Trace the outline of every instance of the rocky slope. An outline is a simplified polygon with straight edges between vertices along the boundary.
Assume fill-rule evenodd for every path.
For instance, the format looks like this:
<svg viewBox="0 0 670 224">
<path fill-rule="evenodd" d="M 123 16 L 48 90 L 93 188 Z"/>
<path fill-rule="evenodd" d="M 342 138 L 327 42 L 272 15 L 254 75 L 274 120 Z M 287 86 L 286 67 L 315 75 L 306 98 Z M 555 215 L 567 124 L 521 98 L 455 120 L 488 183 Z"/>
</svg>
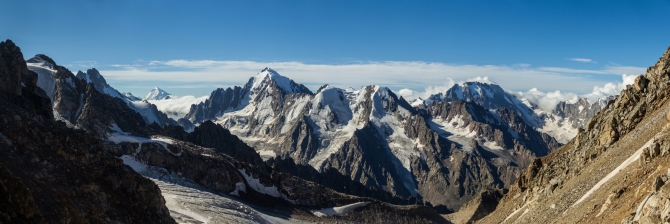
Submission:
<svg viewBox="0 0 670 224">
<path fill-rule="evenodd" d="M 54 115 L 57 119 L 75 126 L 79 125 L 80 116 L 89 108 L 106 108 L 108 101 L 102 101 L 92 100 L 88 97 L 104 94 L 112 97 L 114 102 L 115 107 L 119 107 L 121 101 L 124 105 L 135 112 L 123 112 L 129 114 L 140 113 L 143 123 L 150 124 L 154 122 L 162 126 L 168 124 L 177 125 L 177 122 L 168 118 L 167 115 L 159 111 L 156 106 L 151 104 L 146 101 L 132 101 L 133 96 L 122 94 L 108 84 L 102 75 L 95 69 L 90 69 L 85 72 L 80 71 L 75 75 L 70 72 L 67 68 L 57 65 L 54 60 L 44 55 L 36 55 L 26 61 L 29 69 L 38 74 L 37 82 L 37 86 L 44 90 L 51 101 L 53 106 Z M 118 121 L 122 117 L 113 117 Z M 82 121 L 90 120 L 85 117 Z M 86 87 L 90 84 L 92 88 Z M 111 125 L 110 122 L 105 125 Z"/>
<path fill-rule="evenodd" d="M 38 85 L 37 75 L 29 70 L 18 47 L 11 41 L 0 42 L 0 112 L 1 116 L 0 123 L 0 194 L 5 200 L 0 200 L 1 213 L 0 220 L 9 223 L 23 222 L 30 223 L 111 223 L 115 222 L 130 223 L 174 223 L 157 186 L 152 182 L 141 176 L 123 164 L 121 160 L 105 152 L 97 137 L 80 130 L 69 129 L 63 122 L 54 121 L 49 96 Z"/>
<path fill-rule="evenodd" d="M 375 191 L 384 191 L 405 199 L 417 198 L 433 205 L 439 205 L 454 209 L 479 194 L 486 187 L 508 187 L 524 167 L 536 157 L 545 155 L 560 145 L 551 137 L 536 131 L 517 113 L 503 108 L 496 114 L 473 103 L 464 102 L 453 104 L 447 103 L 437 104 L 427 109 L 415 109 L 387 88 L 376 86 L 364 87 L 358 90 L 335 88 L 327 85 L 322 87 L 314 94 L 302 86 L 270 69 L 265 69 L 255 76 L 243 87 L 215 90 L 206 102 L 193 106 L 187 117 L 191 122 L 197 124 L 209 119 L 213 119 L 251 146 L 265 159 L 290 160 L 301 166 L 309 165 L 319 172 L 334 171 Z"/>
<path fill-rule="evenodd" d="M 670 126 L 666 116 L 670 110 L 668 91 L 670 80 L 670 48 L 653 67 L 648 68 L 646 74 L 637 78 L 634 84 L 630 85 L 586 123 L 586 128 L 581 130 L 577 136 L 567 144 L 546 157 L 534 161 L 502 200 L 495 211 L 480 221 L 482 223 L 537 223 L 547 222 L 570 223 L 661 223 L 670 221 L 667 216 L 668 205 L 666 188 L 670 149 Z"/>
</svg>

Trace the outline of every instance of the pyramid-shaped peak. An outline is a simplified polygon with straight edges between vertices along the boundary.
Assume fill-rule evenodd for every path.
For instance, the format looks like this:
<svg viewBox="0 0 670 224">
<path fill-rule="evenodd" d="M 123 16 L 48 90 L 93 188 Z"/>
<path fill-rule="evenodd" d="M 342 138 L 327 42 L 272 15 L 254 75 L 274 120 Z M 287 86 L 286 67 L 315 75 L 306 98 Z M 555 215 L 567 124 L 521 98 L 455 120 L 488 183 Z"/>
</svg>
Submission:
<svg viewBox="0 0 670 224">
<path fill-rule="evenodd" d="M 154 89 L 149 92 L 144 99 L 145 100 L 161 100 L 168 99 L 172 98 L 172 95 L 169 93 L 163 90 L 158 87 L 154 87 Z"/>
<path fill-rule="evenodd" d="M 312 94 L 311 91 L 304 86 L 296 83 L 292 80 L 286 77 L 281 75 L 274 70 L 268 67 L 267 67 L 259 73 L 250 79 L 247 85 L 251 90 L 253 92 L 257 92 L 267 87 L 269 83 L 274 82 L 278 87 L 282 89 L 287 93 L 307 93 Z"/>
</svg>

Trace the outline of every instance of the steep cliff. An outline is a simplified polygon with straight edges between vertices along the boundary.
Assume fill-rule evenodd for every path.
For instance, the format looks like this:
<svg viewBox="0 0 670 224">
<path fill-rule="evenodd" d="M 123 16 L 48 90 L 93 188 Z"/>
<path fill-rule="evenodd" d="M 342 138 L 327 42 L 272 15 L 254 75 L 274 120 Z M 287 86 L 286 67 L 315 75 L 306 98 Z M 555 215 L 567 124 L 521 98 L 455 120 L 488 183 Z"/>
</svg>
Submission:
<svg viewBox="0 0 670 224">
<path fill-rule="evenodd" d="M 77 223 L 175 223 L 169 213 L 159 189 L 153 182 L 139 175 L 123 164 L 121 160 L 105 152 L 97 137 L 80 130 L 69 129 L 63 122 L 54 121 L 50 100 L 41 88 L 37 88 L 37 74 L 28 70 L 20 49 L 9 40 L 0 44 L 0 87 L 3 91 L 0 95 L 0 140 L 0 178 L 2 187 L 1 194 L 6 200 L 0 200 L 3 215 L 1 219 L 10 223 L 20 222 Z M 24 73 L 29 74 L 30 78 L 23 78 Z"/>
</svg>

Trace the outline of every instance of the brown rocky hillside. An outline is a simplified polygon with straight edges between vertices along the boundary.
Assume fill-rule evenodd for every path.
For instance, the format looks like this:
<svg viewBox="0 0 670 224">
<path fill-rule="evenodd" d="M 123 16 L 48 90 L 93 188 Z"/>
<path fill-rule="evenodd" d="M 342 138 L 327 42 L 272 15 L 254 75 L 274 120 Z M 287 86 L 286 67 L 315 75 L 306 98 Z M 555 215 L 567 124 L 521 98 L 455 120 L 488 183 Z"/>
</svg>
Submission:
<svg viewBox="0 0 670 224">
<path fill-rule="evenodd" d="M 477 222 L 480 223 L 665 223 L 670 222 L 668 215 L 670 208 L 670 184 L 664 184 L 669 181 L 670 169 L 670 124 L 666 116 L 670 110 L 670 50 L 669 48 L 656 64 L 648 69 L 645 75 L 639 77 L 596 115 L 588 121 L 585 130 L 581 130 L 577 136 L 566 145 L 547 156 L 534 161 L 500 202 L 495 211 Z"/>
</svg>

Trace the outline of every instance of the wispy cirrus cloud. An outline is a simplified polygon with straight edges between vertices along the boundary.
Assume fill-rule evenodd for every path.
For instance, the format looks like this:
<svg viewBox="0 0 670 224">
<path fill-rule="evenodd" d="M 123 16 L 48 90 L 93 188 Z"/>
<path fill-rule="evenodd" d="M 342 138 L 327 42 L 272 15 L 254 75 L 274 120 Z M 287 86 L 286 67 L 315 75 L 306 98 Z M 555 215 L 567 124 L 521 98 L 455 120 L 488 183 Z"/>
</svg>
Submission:
<svg viewBox="0 0 670 224">
<path fill-rule="evenodd" d="M 567 60 L 576 61 L 574 62 L 590 63 L 598 63 L 592 60 L 593 59 L 585 58 L 567 58 Z"/>
<path fill-rule="evenodd" d="M 72 62 L 65 64 L 62 66 L 68 67 L 74 69 L 84 70 L 85 69 L 96 67 L 99 64 L 95 61 L 72 61 Z"/>
</svg>

